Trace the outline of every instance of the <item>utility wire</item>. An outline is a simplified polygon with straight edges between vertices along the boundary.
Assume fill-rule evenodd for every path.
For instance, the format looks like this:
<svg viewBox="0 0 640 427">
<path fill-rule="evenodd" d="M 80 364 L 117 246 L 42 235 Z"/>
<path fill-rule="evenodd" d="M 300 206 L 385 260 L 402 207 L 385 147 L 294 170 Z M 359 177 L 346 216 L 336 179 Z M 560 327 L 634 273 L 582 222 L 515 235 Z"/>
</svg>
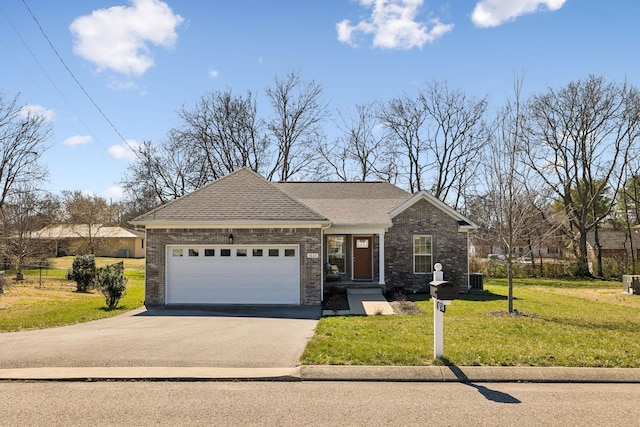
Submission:
<svg viewBox="0 0 640 427">
<path fill-rule="evenodd" d="M 10 18 L 0 5 L 0 11 L 24 46 L 38 66 L 42 72 L 47 78 L 58 94 L 69 108 L 78 118 L 86 130 L 90 133 L 92 133 L 89 127 L 84 121 L 81 116 L 74 108 L 48 72 L 31 49 L 28 44 Z M 35 86 L 39 87 L 42 92 L 46 94 L 46 92 L 35 78 L 30 74 L 28 70 L 5 44 L 5 48 L 9 51 L 16 61 L 29 77 Z M 102 144 L 98 138 L 94 138 L 106 153 L 108 151 Z M 122 167 L 110 156 L 105 156 L 108 158 L 117 166 Z"/>
<path fill-rule="evenodd" d="M 68 66 L 53 44 L 36 17 L 25 0 L 21 0 L 51 48 L 54 52 L 64 67 L 81 90 L 97 110 L 116 133 L 127 147 L 141 160 L 142 160 L 136 150 L 135 151 L 121 133 L 87 91 Z"/>
</svg>

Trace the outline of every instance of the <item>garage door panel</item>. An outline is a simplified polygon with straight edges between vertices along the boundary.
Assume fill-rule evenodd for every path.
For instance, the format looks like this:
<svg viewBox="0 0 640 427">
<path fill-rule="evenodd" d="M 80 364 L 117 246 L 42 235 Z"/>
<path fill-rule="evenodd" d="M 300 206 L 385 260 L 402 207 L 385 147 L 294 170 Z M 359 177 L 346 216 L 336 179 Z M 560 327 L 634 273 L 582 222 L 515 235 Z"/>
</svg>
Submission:
<svg viewBox="0 0 640 427">
<path fill-rule="evenodd" d="M 299 247 L 291 245 L 267 245 L 263 246 L 232 247 L 224 246 L 167 246 L 167 304 L 299 304 L 300 286 L 299 261 Z M 221 256 L 223 251 L 231 256 Z"/>
</svg>

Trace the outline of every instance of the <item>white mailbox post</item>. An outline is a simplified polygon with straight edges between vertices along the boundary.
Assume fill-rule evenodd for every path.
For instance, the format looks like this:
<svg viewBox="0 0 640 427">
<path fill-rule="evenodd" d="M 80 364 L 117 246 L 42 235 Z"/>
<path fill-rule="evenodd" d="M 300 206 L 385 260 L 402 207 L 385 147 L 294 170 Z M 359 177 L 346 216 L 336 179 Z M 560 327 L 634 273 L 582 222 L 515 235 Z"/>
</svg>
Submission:
<svg viewBox="0 0 640 427">
<path fill-rule="evenodd" d="M 457 285 L 444 281 L 442 266 L 439 262 L 434 265 L 434 270 L 433 281 L 429 283 L 434 306 L 433 310 L 434 314 L 433 324 L 434 326 L 434 358 L 442 358 L 444 354 L 444 339 L 443 335 L 444 329 L 444 314 L 447 305 L 450 305 L 453 299 L 457 298 L 458 289 Z"/>
</svg>

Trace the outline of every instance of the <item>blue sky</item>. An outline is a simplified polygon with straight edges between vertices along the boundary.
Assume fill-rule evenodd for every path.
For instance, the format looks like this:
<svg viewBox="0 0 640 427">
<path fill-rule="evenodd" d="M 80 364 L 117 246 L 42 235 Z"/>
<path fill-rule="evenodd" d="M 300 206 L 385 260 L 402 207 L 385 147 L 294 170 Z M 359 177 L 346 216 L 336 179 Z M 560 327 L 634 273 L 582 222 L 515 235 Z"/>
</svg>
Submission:
<svg viewBox="0 0 640 427">
<path fill-rule="evenodd" d="M 525 71 L 524 94 L 560 87 L 591 74 L 640 86 L 639 26 L 640 4 L 637 0 L 432 0 L 324 0 L 288 1 L 236 0 L 232 1 L 158 0 L 3 0 L 0 4 L 0 90 L 10 96 L 20 93 L 20 102 L 49 118 L 54 131 L 43 159 L 51 175 L 46 187 L 55 194 L 63 190 L 82 190 L 116 201 L 121 195 L 119 184 L 132 156 L 122 138 L 132 145 L 145 140 L 160 141 L 171 127 L 178 125 L 176 109 L 192 106 L 205 92 L 230 88 L 239 95 L 251 90 L 264 100 L 263 89 L 272 83 L 275 76 L 298 70 L 303 79 L 316 81 L 324 87 L 324 98 L 334 116 L 359 104 L 413 93 L 431 79 L 446 80 L 450 86 L 477 96 L 488 95 L 491 107 L 496 109 L 511 92 L 514 74 Z M 93 102 L 73 80 L 78 80 Z M 325 125 L 329 134 L 334 125 L 330 122 Z"/>
</svg>

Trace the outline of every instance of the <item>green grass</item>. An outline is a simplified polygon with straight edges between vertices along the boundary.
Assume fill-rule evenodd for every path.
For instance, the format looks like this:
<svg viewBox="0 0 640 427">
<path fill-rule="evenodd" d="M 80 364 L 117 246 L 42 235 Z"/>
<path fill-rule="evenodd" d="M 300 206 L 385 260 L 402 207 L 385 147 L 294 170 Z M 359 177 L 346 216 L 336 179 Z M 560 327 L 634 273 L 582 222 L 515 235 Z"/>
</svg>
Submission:
<svg viewBox="0 0 640 427">
<path fill-rule="evenodd" d="M 465 296 L 449 305 L 445 314 L 444 351 L 446 362 L 462 366 L 484 365 L 493 366 L 547 366 L 640 367 L 640 296 L 623 295 L 621 282 L 585 281 L 567 281 L 534 279 L 516 280 L 514 287 L 514 308 L 527 316 L 507 316 L 507 291 L 506 280 L 490 279 L 485 281 L 485 292 Z M 373 365 L 428 365 L 444 363 L 433 359 L 433 304 L 431 300 L 419 297 L 417 303 L 425 314 L 406 316 L 330 317 L 322 318 L 302 357 L 302 364 Z"/>
<path fill-rule="evenodd" d="M 144 262 L 139 260 L 125 261 L 125 273 L 128 278 L 126 293 L 115 310 L 107 309 L 104 296 L 95 290 L 88 293 L 77 293 L 75 285 L 64 278 L 66 265 L 71 257 L 66 257 L 53 260 L 55 266 L 62 266 L 59 270 L 53 269 L 43 270 L 43 279 L 41 284 L 39 270 L 23 270 L 25 277 L 24 282 L 12 283 L 10 278 L 15 276 L 15 272 L 7 272 L 7 281 L 9 285 L 5 290 L 5 295 L 0 296 L 0 332 L 47 328 L 67 325 L 110 317 L 142 306 L 144 299 L 144 271 L 140 266 Z M 97 266 L 119 261 L 119 259 L 97 258 Z"/>
</svg>

